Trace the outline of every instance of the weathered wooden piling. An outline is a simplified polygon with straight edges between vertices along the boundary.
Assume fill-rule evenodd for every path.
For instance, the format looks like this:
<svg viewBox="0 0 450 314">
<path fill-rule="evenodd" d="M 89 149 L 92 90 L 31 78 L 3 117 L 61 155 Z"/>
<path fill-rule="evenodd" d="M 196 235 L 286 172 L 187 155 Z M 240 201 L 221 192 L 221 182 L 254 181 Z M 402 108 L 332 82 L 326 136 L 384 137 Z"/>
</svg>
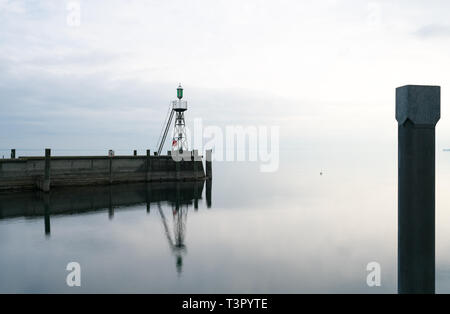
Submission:
<svg viewBox="0 0 450 314">
<path fill-rule="evenodd" d="M 15 159 L 16 157 L 16 149 L 11 149 L 11 159 Z"/>
<path fill-rule="evenodd" d="M 42 184 L 42 190 L 45 192 L 49 192 L 50 190 L 50 181 L 51 161 L 51 149 L 47 148 L 45 150 L 45 157 L 44 172 L 44 176 Z"/>
<path fill-rule="evenodd" d="M 148 149 L 147 148 L 146 155 L 146 180 L 147 182 L 151 181 L 151 151 Z"/>
<path fill-rule="evenodd" d="M 402 294 L 419 293 L 435 293 L 435 127 L 440 117 L 440 86 L 419 86 L 409 85 L 397 88 L 396 93 L 396 119 L 398 123 L 398 292 Z"/>
<path fill-rule="evenodd" d="M 197 162 L 199 157 L 198 156 L 198 150 L 193 150 L 192 153 L 191 158 L 193 165 L 194 176 L 196 180 L 198 177 L 198 166 Z"/>
<path fill-rule="evenodd" d="M 206 174 L 206 178 L 208 179 L 212 179 L 212 150 L 206 150 L 206 158 L 205 162 Z"/>
<path fill-rule="evenodd" d="M 109 155 L 109 183 L 112 184 L 113 182 L 113 164 L 112 166 L 114 155 Z"/>
</svg>

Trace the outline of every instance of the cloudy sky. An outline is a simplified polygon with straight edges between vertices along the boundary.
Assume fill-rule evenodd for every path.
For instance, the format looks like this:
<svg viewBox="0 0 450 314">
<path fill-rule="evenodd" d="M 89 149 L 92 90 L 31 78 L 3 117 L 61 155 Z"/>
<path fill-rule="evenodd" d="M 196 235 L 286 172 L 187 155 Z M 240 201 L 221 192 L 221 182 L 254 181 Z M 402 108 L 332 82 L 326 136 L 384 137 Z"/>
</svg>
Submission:
<svg viewBox="0 0 450 314">
<path fill-rule="evenodd" d="M 249 1 L 222 0 L 148 1 L 139 0 L 21 1 L 0 0 L 0 149 L 21 148 L 89 149 L 94 148 L 154 148 L 170 100 L 174 99 L 177 83 L 182 82 L 189 105 L 186 117 L 190 122 L 195 117 L 202 117 L 205 125 L 279 125 L 281 134 L 287 143 L 335 143 L 343 140 L 393 146 L 396 139 L 396 125 L 394 117 L 394 87 L 409 84 L 430 84 L 442 86 L 442 117 L 438 130 L 438 148 L 450 147 L 450 124 L 446 118 L 448 111 L 446 94 L 450 69 L 450 2 L 443 0 L 417 1 L 305 0 Z M 78 5 L 80 9 L 79 26 L 75 17 Z"/>
</svg>

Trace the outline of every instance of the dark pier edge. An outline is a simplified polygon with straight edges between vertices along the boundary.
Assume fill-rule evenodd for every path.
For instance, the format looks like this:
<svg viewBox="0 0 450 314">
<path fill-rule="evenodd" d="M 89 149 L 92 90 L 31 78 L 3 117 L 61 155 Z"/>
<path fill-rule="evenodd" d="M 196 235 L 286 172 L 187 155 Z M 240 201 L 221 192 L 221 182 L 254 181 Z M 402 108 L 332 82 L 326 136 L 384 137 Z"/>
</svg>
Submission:
<svg viewBox="0 0 450 314">
<path fill-rule="evenodd" d="M 402 294 L 425 293 L 431 294 L 435 293 L 435 127 L 440 117 L 440 86 L 423 86 L 409 85 L 397 88 L 396 93 L 396 118 L 398 122 L 398 292 Z"/>
<path fill-rule="evenodd" d="M 166 156 L 152 156 L 150 150 L 147 150 L 146 155 L 138 156 L 136 149 L 131 156 L 63 156 L 51 157 L 51 149 L 45 149 L 45 157 L 23 157 L 0 160 L 0 191 L 15 190 L 28 190 L 37 189 L 47 193 L 52 189 L 58 187 L 100 185 L 143 182 L 195 181 L 211 178 L 211 159 L 205 163 L 208 174 L 206 174 L 202 161 L 202 156 L 198 156 L 198 151 L 187 152 L 181 161 L 177 161 L 170 153 Z M 15 157 L 15 153 L 13 149 L 10 156 Z M 207 151 L 207 156 L 211 157 L 211 151 Z"/>
</svg>

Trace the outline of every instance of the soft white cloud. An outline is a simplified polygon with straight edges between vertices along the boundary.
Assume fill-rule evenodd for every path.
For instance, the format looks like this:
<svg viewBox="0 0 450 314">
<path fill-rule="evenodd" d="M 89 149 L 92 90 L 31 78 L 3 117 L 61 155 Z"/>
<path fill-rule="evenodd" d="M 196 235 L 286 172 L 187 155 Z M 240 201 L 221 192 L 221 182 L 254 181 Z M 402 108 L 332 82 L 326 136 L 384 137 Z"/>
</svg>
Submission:
<svg viewBox="0 0 450 314">
<path fill-rule="evenodd" d="M 427 1 L 329 1 L 197 0 L 145 1 L 141 0 L 121 1 L 80 0 L 81 23 L 78 28 L 67 24 L 67 1 L 1 1 L 0 5 L 0 90 L 2 94 L 0 113 L 9 126 L 18 131 L 23 129 L 21 123 L 28 120 L 34 132 L 45 129 L 49 132 L 59 125 L 44 119 L 42 108 L 54 115 L 64 112 L 67 136 L 78 123 L 77 111 L 82 113 L 85 129 L 93 130 L 99 126 L 98 133 L 125 128 L 131 133 L 133 126 L 140 131 L 158 129 L 173 91 L 169 88 L 181 81 L 191 92 L 189 116 L 201 116 L 212 121 L 241 121 L 284 124 L 285 133 L 303 137 L 322 132 L 325 136 L 337 129 L 346 130 L 342 136 L 351 136 L 354 127 L 365 131 L 352 136 L 363 136 L 369 132 L 376 138 L 377 128 L 395 125 L 393 112 L 395 87 L 407 84 L 437 84 L 443 87 L 443 118 L 445 114 L 447 74 L 450 70 L 450 42 L 444 39 L 450 3 L 441 0 Z M 112 109 L 105 122 L 97 123 L 97 112 Z M 16 133 L 2 136 L 2 146 L 9 146 Z M 145 129 L 143 119 L 147 116 L 149 129 Z M 139 139 L 154 135 L 140 134 Z M 243 106 L 250 109 L 242 113 Z"/>
</svg>

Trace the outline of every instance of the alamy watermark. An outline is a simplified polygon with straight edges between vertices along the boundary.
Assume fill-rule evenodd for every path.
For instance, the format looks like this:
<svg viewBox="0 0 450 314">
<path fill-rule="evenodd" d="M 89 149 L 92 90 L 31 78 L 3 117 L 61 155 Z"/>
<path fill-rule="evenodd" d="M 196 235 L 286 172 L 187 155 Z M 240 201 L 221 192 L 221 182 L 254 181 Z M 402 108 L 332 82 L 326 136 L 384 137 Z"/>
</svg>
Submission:
<svg viewBox="0 0 450 314">
<path fill-rule="evenodd" d="M 68 1 L 66 5 L 66 9 L 68 13 L 67 12 L 66 22 L 69 27 L 79 27 L 81 24 L 81 5 L 79 1 Z"/>
<path fill-rule="evenodd" d="M 366 269 L 369 272 L 366 278 L 366 282 L 369 287 L 380 287 L 381 285 L 381 265 L 377 262 L 371 262 L 367 264 Z"/>
<path fill-rule="evenodd" d="M 259 167 L 261 172 L 274 172 L 278 170 L 279 166 L 279 162 L 280 144 L 279 145 L 280 130 L 280 126 L 254 125 L 229 125 L 222 127 L 210 125 L 204 127 L 202 118 L 195 118 L 193 130 L 186 128 L 186 136 L 188 141 L 196 150 L 201 151 L 212 150 L 212 156 L 210 161 L 225 161 L 229 162 L 240 161 L 259 162 Z M 191 152 L 172 152 L 172 158 L 176 161 L 187 160 L 191 160 Z M 194 156 L 195 160 L 201 160 L 199 156 Z"/>
<path fill-rule="evenodd" d="M 81 285 L 81 267 L 79 263 L 75 262 L 71 262 L 67 264 L 66 269 L 66 270 L 71 272 L 66 276 L 66 284 L 70 287 L 80 287 Z"/>
</svg>

